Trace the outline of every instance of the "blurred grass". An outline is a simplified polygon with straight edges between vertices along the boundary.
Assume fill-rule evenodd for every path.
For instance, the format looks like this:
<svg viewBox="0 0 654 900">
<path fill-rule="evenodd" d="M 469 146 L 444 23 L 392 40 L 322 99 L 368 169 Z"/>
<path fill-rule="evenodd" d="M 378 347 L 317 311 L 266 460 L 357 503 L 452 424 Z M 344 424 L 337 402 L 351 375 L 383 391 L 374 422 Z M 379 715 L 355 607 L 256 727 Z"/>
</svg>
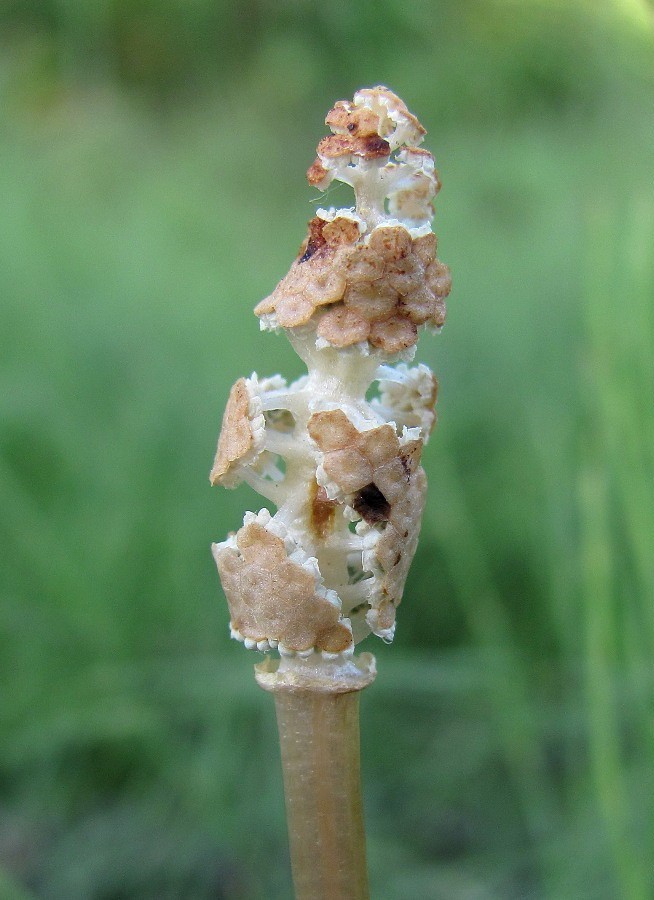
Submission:
<svg viewBox="0 0 654 900">
<path fill-rule="evenodd" d="M 206 476 L 228 387 L 240 374 L 301 371 L 282 339 L 260 335 L 250 309 L 283 274 L 302 236 L 314 197 L 301 181 L 331 102 L 361 84 L 387 81 L 425 122 L 445 187 L 437 202 L 436 232 L 455 279 L 447 329 L 418 350 L 441 378 L 440 424 L 424 458 L 431 484 L 421 541 L 393 648 L 375 647 L 381 675 L 363 701 L 362 742 L 373 897 L 383 898 L 647 898 L 653 886 L 654 419 L 653 396 L 654 67 L 651 6 L 644 3 L 466 1 L 367 4 L 260 3 L 14 2 L 0 9 L 0 190 L 1 574 L 0 898 L 283 898 L 290 892 L 273 710 L 252 682 L 250 657 L 227 639 L 225 610 L 207 549 L 258 502 L 249 489 L 212 494 Z"/>
</svg>

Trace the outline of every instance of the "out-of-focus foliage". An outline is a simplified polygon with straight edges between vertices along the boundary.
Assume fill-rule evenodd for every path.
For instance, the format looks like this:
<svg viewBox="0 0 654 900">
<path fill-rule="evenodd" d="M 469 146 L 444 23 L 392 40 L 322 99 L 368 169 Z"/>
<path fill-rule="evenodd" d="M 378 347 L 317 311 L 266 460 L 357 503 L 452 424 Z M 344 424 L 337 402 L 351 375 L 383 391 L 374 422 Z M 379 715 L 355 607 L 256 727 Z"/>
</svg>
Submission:
<svg viewBox="0 0 654 900">
<path fill-rule="evenodd" d="M 377 647 L 380 675 L 362 699 L 362 743 L 372 888 L 374 898 L 561 898 L 646 900 L 654 892 L 654 733 L 652 727 L 654 631 L 654 252 L 654 15 L 645 0 L 566 2 L 483 0 L 345 2 L 185 0 L 6 0 L 0 7 L 0 509 L 0 690 L 0 897 L 111 900 L 126 898 L 286 898 L 290 893 L 278 755 L 271 703 L 252 683 L 252 655 L 227 640 L 227 616 L 208 551 L 258 499 L 247 490 L 211 493 L 206 478 L 228 386 L 243 373 L 300 373 L 282 338 L 260 335 L 251 308 L 287 269 L 317 198 L 302 181 L 330 103 L 363 84 L 388 83 L 428 126 L 444 187 L 436 203 L 440 253 L 455 275 L 448 324 L 441 337 L 423 337 L 418 353 L 441 378 L 440 423 L 425 455 L 431 494 L 394 648 Z"/>
</svg>

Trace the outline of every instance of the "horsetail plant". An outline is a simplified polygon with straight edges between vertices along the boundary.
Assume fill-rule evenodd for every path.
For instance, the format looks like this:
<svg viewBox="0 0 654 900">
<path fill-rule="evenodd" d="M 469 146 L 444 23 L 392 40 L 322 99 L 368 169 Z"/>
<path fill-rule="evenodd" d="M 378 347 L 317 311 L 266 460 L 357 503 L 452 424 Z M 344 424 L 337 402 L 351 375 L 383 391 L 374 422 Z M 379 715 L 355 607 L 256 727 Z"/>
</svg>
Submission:
<svg viewBox="0 0 654 900">
<path fill-rule="evenodd" d="M 258 685 L 274 694 L 280 739 L 293 878 L 298 899 L 368 897 L 359 773 L 358 693 L 376 677 L 372 654 L 353 655 L 355 646 L 371 633 L 390 643 L 394 637 L 396 611 L 417 542 L 427 485 L 419 457 L 435 422 L 436 378 L 425 365 L 411 366 L 420 326 L 441 329 L 450 282 L 449 270 L 436 257 L 432 201 L 440 187 L 431 153 L 419 147 L 426 132 L 400 99 L 385 87 L 359 90 L 351 101 L 338 101 L 325 118 L 332 133 L 319 142 L 316 159 L 307 172 L 308 183 L 324 191 L 335 179 L 354 188 L 354 207 L 318 209 L 289 272 L 255 310 L 263 330 L 284 331 L 308 372 L 290 385 L 281 376 L 240 378 L 231 389 L 209 481 L 231 489 L 244 480 L 277 509 L 246 512 L 242 527 L 212 549 L 229 608 L 231 636 L 253 650 L 278 653 L 255 667 Z"/>
</svg>

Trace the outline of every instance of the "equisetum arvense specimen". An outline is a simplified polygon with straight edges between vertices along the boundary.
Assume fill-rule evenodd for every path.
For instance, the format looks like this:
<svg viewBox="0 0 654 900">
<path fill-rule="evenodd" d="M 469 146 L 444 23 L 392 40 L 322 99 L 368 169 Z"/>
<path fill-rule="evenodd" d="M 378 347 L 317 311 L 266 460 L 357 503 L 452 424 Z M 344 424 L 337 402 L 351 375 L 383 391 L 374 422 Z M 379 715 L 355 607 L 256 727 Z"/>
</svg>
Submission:
<svg viewBox="0 0 654 900">
<path fill-rule="evenodd" d="M 325 117 L 331 133 L 320 141 L 307 177 L 310 185 L 324 191 L 336 180 L 354 188 L 353 207 L 318 209 L 289 272 L 255 309 L 262 330 L 284 331 L 308 372 L 290 385 L 282 376 L 240 378 L 231 388 L 210 480 L 230 489 L 244 480 L 269 502 L 266 508 L 245 514 L 242 527 L 212 549 L 229 607 L 231 635 L 253 651 L 277 651 L 280 656 L 257 667 L 257 680 L 265 688 L 281 695 L 354 693 L 374 678 L 374 659 L 369 653 L 354 657 L 354 647 L 371 633 L 389 643 L 394 637 L 396 613 L 417 542 L 427 485 L 419 457 L 435 423 L 436 378 L 424 364 L 412 365 L 420 325 L 438 331 L 444 322 L 450 272 L 436 257 L 432 202 L 440 186 L 431 153 L 419 147 L 426 132 L 400 99 L 385 87 L 359 90 L 351 101 L 338 101 Z M 284 732 L 295 727 L 277 708 L 284 757 Z M 304 896 L 339 896 L 314 886 L 304 886 Z M 290 804 L 285 763 L 288 816 L 296 815 L 297 798 Z M 302 863 L 293 858 L 296 893 L 302 895 L 297 875 Z M 303 728 L 318 728 L 318 719 L 307 714 Z M 350 885 L 342 896 L 365 896 Z M 328 844 L 329 834 L 315 839 Z"/>
</svg>

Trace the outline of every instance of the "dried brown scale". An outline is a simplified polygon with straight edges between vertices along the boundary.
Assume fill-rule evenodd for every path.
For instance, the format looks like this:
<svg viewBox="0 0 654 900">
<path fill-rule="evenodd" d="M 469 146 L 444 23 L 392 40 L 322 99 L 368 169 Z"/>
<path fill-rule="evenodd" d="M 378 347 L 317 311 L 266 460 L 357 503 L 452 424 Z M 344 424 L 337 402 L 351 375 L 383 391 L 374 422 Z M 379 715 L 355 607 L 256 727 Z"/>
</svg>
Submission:
<svg viewBox="0 0 654 900">
<path fill-rule="evenodd" d="M 395 620 L 395 609 L 401 601 L 407 575 L 417 547 L 421 517 L 426 493 L 426 477 L 423 469 L 417 465 L 406 481 L 392 506 L 390 517 L 374 549 L 375 568 L 379 568 L 379 588 L 377 601 L 373 603 L 373 608 L 377 611 L 376 630 L 389 629 Z"/>
<path fill-rule="evenodd" d="M 400 598 L 407 572 L 417 544 L 418 532 L 415 524 L 420 521 L 426 488 L 426 477 L 422 468 L 416 467 L 393 506 L 389 523 L 375 548 L 375 555 L 384 573 L 383 590 L 397 602 Z"/>
<path fill-rule="evenodd" d="M 391 154 L 390 144 L 377 134 L 361 136 L 334 134 L 321 139 L 317 147 L 318 158 L 335 159 L 349 155 L 371 160 L 387 157 Z"/>
<path fill-rule="evenodd" d="M 395 616 L 395 608 L 401 601 L 405 579 L 416 549 L 420 520 L 426 489 L 426 478 L 419 464 L 423 441 L 417 439 L 401 445 L 392 425 L 386 424 L 361 433 L 340 409 L 312 414 L 308 424 L 308 432 L 323 454 L 322 466 L 327 476 L 346 496 L 354 509 L 370 527 L 383 529 L 369 560 L 378 577 L 377 590 L 371 600 L 376 631 L 386 631 L 392 627 Z"/>
<path fill-rule="evenodd" d="M 351 632 L 339 622 L 339 609 L 317 593 L 315 580 L 311 573 L 288 559 L 283 540 L 255 522 L 242 527 L 236 534 L 237 549 L 226 547 L 214 548 L 216 563 L 229 608 L 232 626 L 244 637 L 256 641 L 277 640 L 290 650 L 301 651 L 314 647 L 332 653 L 341 652 L 352 644 Z"/>
<path fill-rule="evenodd" d="M 323 454 L 322 466 L 329 479 L 346 495 L 361 494 L 353 499 L 354 508 L 370 509 L 370 498 L 378 492 L 382 495 L 371 512 L 370 519 L 380 521 L 393 518 L 393 505 L 400 499 L 416 469 L 419 461 L 422 443 L 419 439 L 401 445 L 393 426 L 388 424 L 360 432 L 340 409 L 313 413 L 308 422 L 308 433 Z"/>
<path fill-rule="evenodd" d="M 312 187 L 316 187 L 322 190 L 326 188 L 330 174 L 328 169 L 325 168 L 320 160 L 316 158 L 307 171 L 306 176 L 308 182 Z"/>
<path fill-rule="evenodd" d="M 253 436 L 248 414 L 249 404 L 249 398 L 245 379 L 241 378 L 232 386 L 223 417 L 221 429 L 214 461 L 209 478 L 212 486 L 221 483 L 236 462 L 244 458 L 253 447 Z"/>
<path fill-rule="evenodd" d="M 260 302 L 255 308 L 255 313 L 259 316 L 276 312 L 278 323 L 283 327 L 295 327 L 308 323 L 318 307 L 336 302 L 341 299 L 345 291 L 346 281 L 344 271 L 350 247 L 358 237 L 359 232 L 355 223 L 342 217 L 330 223 L 315 217 L 309 223 L 308 234 L 300 248 L 298 257 L 285 277 L 270 296 Z"/>
<path fill-rule="evenodd" d="M 357 107 L 349 101 L 338 101 L 325 117 L 325 123 L 335 133 L 345 134 L 347 132 L 356 137 L 362 137 L 378 134 L 379 122 L 379 117 L 370 110 L 364 107 Z"/>
<path fill-rule="evenodd" d="M 388 353 L 399 353 L 411 347 L 417 340 L 417 326 L 408 319 L 401 316 L 394 316 L 386 320 L 373 323 L 370 330 L 369 339 L 371 345 Z"/>
<path fill-rule="evenodd" d="M 316 321 L 317 335 L 335 347 L 343 348 L 365 341 L 387 353 L 397 353 L 414 345 L 417 339 L 417 327 L 426 323 L 439 328 L 445 321 L 444 297 L 450 292 L 449 269 L 435 258 L 436 241 L 432 234 L 413 239 L 403 226 L 384 226 L 374 229 L 366 243 L 360 236 L 355 223 L 345 218 L 338 218 L 321 226 L 315 217 L 309 224 L 309 233 L 292 268 L 272 294 L 254 309 L 259 316 L 275 313 L 279 326 L 293 328 Z M 330 308 L 321 313 L 320 306 Z"/>
<path fill-rule="evenodd" d="M 313 217 L 308 224 L 308 233 L 307 237 L 301 246 L 298 256 L 298 262 L 302 263 L 308 260 L 320 249 L 326 246 L 327 242 L 323 234 L 323 230 L 325 222 L 317 217 Z"/>
<path fill-rule="evenodd" d="M 369 337 L 370 328 L 364 319 L 351 310 L 339 305 L 326 314 L 321 321 L 317 334 L 334 347 L 343 348 L 365 341 Z"/>
<path fill-rule="evenodd" d="M 417 140 L 420 140 L 426 131 L 419 121 L 408 109 L 404 103 L 400 98 L 387 88 L 383 86 L 378 86 L 368 89 L 363 89 L 357 92 L 357 96 L 362 99 L 367 99 L 373 101 L 377 101 L 381 106 L 383 102 L 387 103 L 394 112 L 400 115 L 410 123 L 414 131 Z"/>
</svg>

